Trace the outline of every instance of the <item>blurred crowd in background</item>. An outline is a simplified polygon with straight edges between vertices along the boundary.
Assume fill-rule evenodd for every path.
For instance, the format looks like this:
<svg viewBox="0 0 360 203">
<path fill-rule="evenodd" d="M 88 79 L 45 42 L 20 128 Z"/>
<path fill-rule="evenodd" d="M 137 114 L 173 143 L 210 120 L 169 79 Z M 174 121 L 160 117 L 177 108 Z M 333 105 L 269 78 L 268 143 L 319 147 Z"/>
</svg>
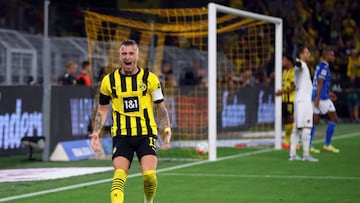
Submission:
<svg viewBox="0 0 360 203">
<path fill-rule="evenodd" d="M 297 1 L 279 0 L 216 0 L 212 2 L 244 10 L 283 18 L 284 24 L 284 31 L 283 36 L 284 54 L 294 56 L 299 45 L 304 45 L 309 48 L 312 54 L 309 66 L 313 74 L 315 67 L 321 60 L 321 51 L 324 46 L 332 46 L 336 56 L 336 62 L 331 64 L 332 74 L 332 90 L 336 93 L 344 93 L 357 95 L 355 99 L 359 102 L 360 78 L 360 59 L 359 55 L 360 47 L 360 2 L 356 0 L 301 0 Z M 87 1 L 76 0 L 51 1 L 49 22 L 49 35 L 54 36 L 78 36 L 85 37 L 84 18 L 82 11 L 88 9 L 116 14 L 117 9 L 130 7 L 147 8 L 177 8 L 206 7 L 209 1 L 201 0 L 196 1 L 188 0 L 179 1 L 157 0 L 140 0 L 132 1 L 128 0 L 106 1 L 91 0 Z M 44 0 L 38 0 L 28 1 L 24 0 L 0 0 L 0 28 L 11 29 L 33 34 L 42 34 L 44 17 L 43 10 Z M 240 81 L 242 86 L 271 83 L 273 82 L 273 61 L 269 60 L 264 67 L 251 68 L 243 69 L 239 75 L 228 74 L 226 78 L 220 79 L 230 83 L 236 83 Z M 171 80 L 171 68 L 164 64 L 163 71 L 165 76 L 170 75 Z M 206 72 L 201 68 L 198 74 L 202 77 Z M 176 84 L 176 81 L 170 81 L 170 84 Z M 203 84 L 200 80 L 195 84 Z"/>
</svg>

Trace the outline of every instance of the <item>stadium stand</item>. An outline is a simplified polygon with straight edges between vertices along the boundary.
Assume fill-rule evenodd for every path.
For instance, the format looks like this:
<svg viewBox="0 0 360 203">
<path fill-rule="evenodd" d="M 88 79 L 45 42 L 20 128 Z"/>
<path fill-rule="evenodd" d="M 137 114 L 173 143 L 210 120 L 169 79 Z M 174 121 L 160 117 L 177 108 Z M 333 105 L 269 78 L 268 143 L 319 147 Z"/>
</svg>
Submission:
<svg viewBox="0 0 360 203">
<path fill-rule="evenodd" d="M 251 1 L 247 0 L 239 1 L 230 0 L 217 2 L 225 5 L 249 11 L 277 16 L 283 18 L 285 23 L 284 36 L 284 46 L 287 53 L 295 53 L 297 43 L 304 43 L 311 48 L 313 55 L 312 70 L 320 56 L 320 50 L 324 44 L 336 47 L 337 62 L 333 74 L 335 79 L 334 83 L 341 83 L 342 79 L 346 78 L 347 59 L 352 49 L 360 49 L 360 36 L 359 28 L 360 18 L 358 14 L 360 9 L 359 4 L 356 0 L 350 0 L 345 2 L 336 0 L 319 1 L 311 0 L 305 2 L 301 1 L 286 1 L 282 0 L 272 1 L 268 0 L 264 1 L 255 0 Z M 146 0 L 135 5 L 122 2 L 102 3 L 101 7 L 95 2 L 85 2 L 77 0 L 70 4 L 63 2 L 52 2 L 51 6 L 56 15 L 50 19 L 50 35 L 55 36 L 85 36 L 83 15 L 82 10 L 91 9 L 101 9 L 111 14 L 116 13 L 115 7 L 137 6 L 143 9 L 142 5 L 149 6 Z M 2 1 L 1 6 L 2 10 L 0 18 L 0 28 L 13 29 L 23 32 L 33 34 L 42 34 L 42 28 L 41 22 L 43 21 L 42 11 L 43 1 L 37 0 L 30 5 L 27 1 Z M 154 6 L 179 8 L 184 7 L 199 7 L 207 5 L 207 1 L 202 2 L 186 1 L 176 2 L 158 1 Z"/>
</svg>

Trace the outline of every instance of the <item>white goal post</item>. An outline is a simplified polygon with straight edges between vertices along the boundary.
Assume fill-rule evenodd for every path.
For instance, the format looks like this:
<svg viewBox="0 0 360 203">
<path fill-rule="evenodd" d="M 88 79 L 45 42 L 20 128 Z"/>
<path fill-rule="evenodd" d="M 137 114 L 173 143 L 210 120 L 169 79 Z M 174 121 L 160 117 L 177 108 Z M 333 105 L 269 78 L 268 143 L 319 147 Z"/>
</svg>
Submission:
<svg viewBox="0 0 360 203">
<path fill-rule="evenodd" d="M 226 13 L 242 17 L 265 21 L 275 24 L 275 89 L 281 89 L 282 61 L 282 41 L 283 23 L 282 19 L 241 10 L 236 9 L 220 5 L 213 3 L 209 3 L 208 6 L 208 132 L 209 152 L 208 157 L 209 161 L 216 161 L 217 157 L 217 148 L 216 144 L 217 136 L 217 100 L 212 98 L 216 98 L 217 88 L 217 38 L 217 25 L 216 21 L 218 12 Z M 275 120 L 274 124 L 275 134 L 275 149 L 281 149 L 281 144 L 282 119 L 281 110 L 281 97 L 275 97 Z"/>
</svg>

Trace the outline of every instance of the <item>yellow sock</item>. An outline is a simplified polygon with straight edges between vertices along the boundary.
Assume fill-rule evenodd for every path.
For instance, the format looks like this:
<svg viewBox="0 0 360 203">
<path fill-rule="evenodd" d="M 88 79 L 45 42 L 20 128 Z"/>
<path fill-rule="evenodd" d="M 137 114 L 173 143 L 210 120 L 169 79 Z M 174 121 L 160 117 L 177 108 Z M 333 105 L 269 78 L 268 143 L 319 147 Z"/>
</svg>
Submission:
<svg viewBox="0 0 360 203">
<path fill-rule="evenodd" d="M 143 171 L 142 176 L 143 174 L 144 184 L 144 188 L 145 202 L 152 202 L 155 196 L 157 188 L 157 181 L 156 170 L 145 170 L 147 171 Z"/>
<path fill-rule="evenodd" d="M 285 124 L 285 137 L 284 141 L 286 144 L 290 144 L 290 138 L 294 124 L 293 126 L 293 123 L 290 124 Z"/>
<path fill-rule="evenodd" d="M 123 203 L 124 199 L 124 188 L 126 181 L 127 176 L 126 175 L 125 171 L 121 169 L 119 169 L 114 172 L 114 177 L 111 189 L 111 203 Z"/>
</svg>

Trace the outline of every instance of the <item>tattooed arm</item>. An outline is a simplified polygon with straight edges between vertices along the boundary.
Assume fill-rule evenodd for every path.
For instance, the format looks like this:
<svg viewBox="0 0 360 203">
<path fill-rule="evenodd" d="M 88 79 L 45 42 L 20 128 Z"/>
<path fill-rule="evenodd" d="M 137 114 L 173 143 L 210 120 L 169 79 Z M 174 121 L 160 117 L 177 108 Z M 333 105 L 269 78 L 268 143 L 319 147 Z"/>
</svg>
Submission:
<svg viewBox="0 0 360 203">
<path fill-rule="evenodd" d="M 90 136 L 91 138 L 91 145 L 94 151 L 96 152 L 100 150 L 100 142 L 99 135 L 105 123 L 109 107 L 109 105 L 99 105 L 96 113 L 94 123 L 94 127 L 93 131 Z"/>
<path fill-rule="evenodd" d="M 168 149 L 170 144 L 171 134 L 170 122 L 168 113 L 164 102 L 161 102 L 156 105 L 158 118 L 161 125 L 164 130 L 164 137 L 165 149 Z"/>
</svg>

